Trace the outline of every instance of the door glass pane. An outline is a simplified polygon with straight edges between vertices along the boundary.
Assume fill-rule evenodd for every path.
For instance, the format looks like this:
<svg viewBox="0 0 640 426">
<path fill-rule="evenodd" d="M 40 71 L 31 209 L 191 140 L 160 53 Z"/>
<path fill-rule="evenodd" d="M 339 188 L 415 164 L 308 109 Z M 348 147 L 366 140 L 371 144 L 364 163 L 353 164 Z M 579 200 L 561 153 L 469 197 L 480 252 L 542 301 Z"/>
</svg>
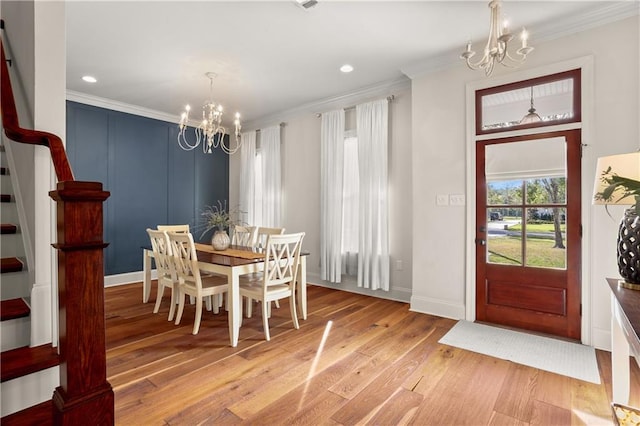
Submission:
<svg viewBox="0 0 640 426">
<path fill-rule="evenodd" d="M 487 205 L 511 205 L 516 204 L 518 205 L 522 203 L 522 180 L 497 180 L 493 181 L 487 181 Z"/>
<path fill-rule="evenodd" d="M 525 265 L 532 267 L 552 268 L 559 269 L 566 269 L 566 208 L 555 207 L 551 208 L 527 208 L 526 233 L 526 246 Z"/>
<path fill-rule="evenodd" d="M 509 208 L 507 209 L 488 209 L 489 217 L 493 213 L 506 211 L 508 216 L 504 216 L 499 220 L 489 220 L 487 223 L 487 249 L 486 258 L 488 263 L 510 265 L 522 265 L 522 233 L 521 226 L 522 208 Z"/>
<path fill-rule="evenodd" d="M 566 204 L 566 177 L 545 177 L 547 178 L 528 179 L 526 187 L 526 203 L 530 205 L 551 204 Z"/>
</svg>

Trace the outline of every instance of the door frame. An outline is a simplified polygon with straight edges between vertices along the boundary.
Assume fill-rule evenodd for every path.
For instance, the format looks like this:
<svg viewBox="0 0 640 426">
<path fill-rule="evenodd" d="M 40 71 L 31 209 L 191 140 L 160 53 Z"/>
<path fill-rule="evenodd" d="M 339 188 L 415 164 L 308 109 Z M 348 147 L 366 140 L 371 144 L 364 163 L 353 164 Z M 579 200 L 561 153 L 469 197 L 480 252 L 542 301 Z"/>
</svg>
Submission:
<svg viewBox="0 0 640 426">
<path fill-rule="evenodd" d="M 476 182 L 476 141 L 528 135 L 576 129 L 580 129 L 583 148 L 588 148 L 593 136 L 592 126 L 594 114 L 593 72 L 594 64 L 593 56 L 587 56 L 532 69 L 529 69 L 467 83 L 466 88 L 466 156 L 467 162 L 466 189 L 468 203 L 466 211 L 465 254 L 466 259 L 465 282 L 465 320 L 476 321 L 476 288 L 475 229 L 476 211 L 475 198 L 469 195 L 475 194 Z M 476 135 L 475 114 L 475 92 L 479 90 L 566 71 L 577 68 L 581 69 L 581 100 L 582 122 L 529 129 L 502 132 L 485 135 Z M 590 215 L 591 199 L 587 194 L 592 193 L 593 181 L 588 171 L 595 160 L 590 149 L 582 149 L 581 189 L 584 195 L 581 201 L 581 213 L 583 228 L 581 251 L 581 300 L 582 308 L 581 331 L 581 342 L 586 345 L 593 345 L 591 291 L 592 286 L 591 271 L 590 235 L 591 221 Z"/>
</svg>

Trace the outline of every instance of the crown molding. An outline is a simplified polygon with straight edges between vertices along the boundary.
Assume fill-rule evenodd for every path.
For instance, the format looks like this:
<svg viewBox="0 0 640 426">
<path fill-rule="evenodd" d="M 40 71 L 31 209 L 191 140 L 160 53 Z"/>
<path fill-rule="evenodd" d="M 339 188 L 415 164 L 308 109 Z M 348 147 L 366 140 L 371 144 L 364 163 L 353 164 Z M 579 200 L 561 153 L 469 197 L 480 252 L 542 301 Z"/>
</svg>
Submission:
<svg viewBox="0 0 640 426">
<path fill-rule="evenodd" d="M 243 125 L 243 128 L 254 130 L 280 122 L 286 122 L 287 120 L 299 115 L 311 113 L 320 113 L 339 108 L 348 108 L 360 103 L 368 101 L 376 98 L 389 96 L 396 94 L 393 92 L 409 89 L 412 81 L 405 76 L 372 85 L 350 93 L 334 97 L 326 98 L 300 105 L 300 106 L 265 116 L 249 121 Z"/>
<path fill-rule="evenodd" d="M 164 121 L 172 123 L 179 124 L 179 116 L 159 111 L 124 103 L 79 92 L 67 90 L 66 95 L 67 100 L 84 104 L 121 112 L 145 117 Z"/>
<path fill-rule="evenodd" d="M 546 42 L 605 25 L 640 14 L 640 1 L 612 1 L 592 10 L 576 16 L 572 15 L 564 17 L 564 19 L 542 24 L 531 29 L 535 32 L 535 42 Z M 459 57 L 464 46 L 461 44 L 460 50 L 450 50 L 416 63 L 405 66 L 400 70 L 411 79 L 461 65 L 462 62 Z"/>
</svg>

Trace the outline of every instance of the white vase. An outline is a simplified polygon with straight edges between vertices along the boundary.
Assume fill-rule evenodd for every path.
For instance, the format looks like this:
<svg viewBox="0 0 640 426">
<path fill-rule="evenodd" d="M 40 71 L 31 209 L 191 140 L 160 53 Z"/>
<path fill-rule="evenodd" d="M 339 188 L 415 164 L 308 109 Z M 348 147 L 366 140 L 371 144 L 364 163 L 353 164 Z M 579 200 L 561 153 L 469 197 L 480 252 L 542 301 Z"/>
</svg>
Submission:
<svg viewBox="0 0 640 426">
<path fill-rule="evenodd" d="M 212 238 L 212 246 L 214 250 L 225 250 L 229 247 L 230 243 L 230 238 L 225 230 L 216 230 Z"/>
</svg>

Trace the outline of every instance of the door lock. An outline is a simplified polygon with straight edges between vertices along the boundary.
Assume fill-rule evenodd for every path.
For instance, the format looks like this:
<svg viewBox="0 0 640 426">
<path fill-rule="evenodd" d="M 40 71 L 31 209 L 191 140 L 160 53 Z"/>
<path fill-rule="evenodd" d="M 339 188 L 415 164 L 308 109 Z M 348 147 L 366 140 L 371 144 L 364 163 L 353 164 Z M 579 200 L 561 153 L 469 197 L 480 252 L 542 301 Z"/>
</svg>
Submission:
<svg viewBox="0 0 640 426">
<path fill-rule="evenodd" d="M 475 243 L 480 245 L 482 246 L 485 246 L 486 244 L 486 240 L 484 239 L 477 239 L 476 238 Z"/>
</svg>

